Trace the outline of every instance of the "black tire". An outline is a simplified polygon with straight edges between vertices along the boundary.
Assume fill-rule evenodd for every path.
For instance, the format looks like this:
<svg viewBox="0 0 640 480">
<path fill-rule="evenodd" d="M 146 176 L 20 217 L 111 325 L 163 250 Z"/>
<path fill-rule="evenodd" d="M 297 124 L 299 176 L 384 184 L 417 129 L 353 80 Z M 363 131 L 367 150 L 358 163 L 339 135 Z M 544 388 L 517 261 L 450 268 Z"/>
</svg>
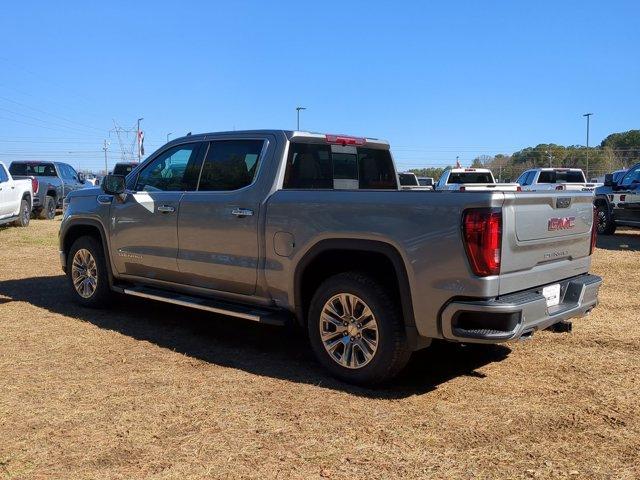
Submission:
<svg viewBox="0 0 640 480">
<path fill-rule="evenodd" d="M 84 307 L 99 308 L 105 306 L 108 302 L 112 294 L 110 287 L 106 263 L 104 254 L 101 242 L 93 236 L 84 236 L 77 239 L 70 248 L 67 258 L 67 275 L 68 283 L 75 301 Z M 91 255 L 95 262 L 95 272 L 94 276 L 97 280 L 95 289 L 89 297 L 82 296 L 74 286 L 73 275 L 73 263 L 77 252 L 82 249 L 87 250 Z"/>
<path fill-rule="evenodd" d="M 388 289 L 368 275 L 357 272 L 345 272 L 328 278 L 317 288 L 310 305 L 307 324 L 308 334 L 313 351 L 319 362 L 337 378 L 348 383 L 370 386 L 386 382 L 396 376 L 406 365 L 411 355 L 407 340 L 400 306 Z M 326 349 L 321 338 L 321 313 L 326 303 L 335 296 L 342 293 L 358 296 L 370 309 L 378 326 L 377 348 L 369 362 L 358 368 L 349 368 L 338 363 Z"/>
<path fill-rule="evenodd" d="M 56 206 L 55 197 L 47 195 L 44 201 L 43 208 L 38 211 L 38 218 L 43 219 L 53 220 L 55 218 L 56 210 Z"/>
<path fill-rule="evenodd" d="M 607 205 L 603 203 L 599 203 L 596 207 L 597 233 L 600 235 L 611 235 L 615 233 L 616 229 L 616 225 L 614 221 L 611 217 L 610 211 Z"/>
<path fill-rule="evenodd" d="M 30 203 L 25 198 L 21 202 L 19 213 L 19 218 L 14 223 L 15 226 L 22 227 L 28 227 L 30 220 Z"/>
</svg>

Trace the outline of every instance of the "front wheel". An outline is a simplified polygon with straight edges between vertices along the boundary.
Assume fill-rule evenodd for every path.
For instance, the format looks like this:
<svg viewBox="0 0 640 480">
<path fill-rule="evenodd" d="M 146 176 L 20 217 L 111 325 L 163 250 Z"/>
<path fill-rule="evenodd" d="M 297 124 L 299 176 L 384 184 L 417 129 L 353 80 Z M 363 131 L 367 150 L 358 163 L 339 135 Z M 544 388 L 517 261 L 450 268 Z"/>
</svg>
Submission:
<svg viewBox="0 0 640 480">
<path fill-rule="evenodd" d="M 614 234 L 616 229 L 616 225 L 606 204 L 599 203 L 596 207 L 597 233 L 601 235 L 610 235 Z"/>
<path fill-rule="evenodd" d="M 407 363 L 411 354 L 406 337 L 402 316 L 398 303 L 387 289 L 368 275 L 356 272 L 347 272 L 330 277 L 319 286 L 312 299 L 308 317 L 308 333 L 313 351 L 322 365 L 338 378 L 346 382 L 362 385 L 373 385 L 387 381 L 397 375 Z"/>
<path fill-rule="evenodd" d="M 51 220 L 55 218 L 56 210 L 56 202 L 54 196 L 46 195 L 44 201 L 43 208 L 39 212 L 39 218 L 44 219 Z"/>
<path fill-rule="evenodd" d="M 23 199 L 20 206 L 19 217 L 13 224 L 20 227 L 26 227 L 29 225 L 31 212 L 30 211 L 30 205 L 27 200 Z"/>
<path fill-rule="evenodd" d="M 100 307 L 106 304 L 111 294 L 108 278 L 105 259 L 101 243 L 93 236 L 84 236 L 77 239 L 72 245 L 67 258 L 67 277 L 76 302 L 83 306 L 92 307 Z"/>
</svg>

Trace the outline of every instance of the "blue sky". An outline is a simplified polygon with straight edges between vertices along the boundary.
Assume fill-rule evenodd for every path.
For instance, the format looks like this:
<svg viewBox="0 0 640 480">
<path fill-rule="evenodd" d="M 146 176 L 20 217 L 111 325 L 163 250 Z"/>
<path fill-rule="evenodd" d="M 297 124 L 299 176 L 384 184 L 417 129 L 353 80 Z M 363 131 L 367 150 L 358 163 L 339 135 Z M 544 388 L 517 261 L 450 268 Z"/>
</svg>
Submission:
<svg viewBox="0 0 640 480">
<path fill-rule="evenodd" d="M 309 107 L 302 115 L 301 128 L 315 131 L 348 133 L 389 139 L 401 168 L 453 163 L 457 154 L 467 164 L 478 154 L 508 153 L 537 143 L 585 144 L 584 112 L 593 112 L 590 143 L 595 144 L 611 132 L 640 128 L 640 1 L 580 1 L 336 2 L 63 2 L 6 2 L 0 24 L 0 158 L 67 158 L 75 166 L 98 169 L 103 163 L 102 139 L 111 139 L 109 162 L 118 160 L 118 142 L 111 130 L 113 119 L 126 128 L 142 117 L 149 153 L 164 142 L 167 134 L 253 128 L 295 128 L 295 105 Z"/>
</svg>

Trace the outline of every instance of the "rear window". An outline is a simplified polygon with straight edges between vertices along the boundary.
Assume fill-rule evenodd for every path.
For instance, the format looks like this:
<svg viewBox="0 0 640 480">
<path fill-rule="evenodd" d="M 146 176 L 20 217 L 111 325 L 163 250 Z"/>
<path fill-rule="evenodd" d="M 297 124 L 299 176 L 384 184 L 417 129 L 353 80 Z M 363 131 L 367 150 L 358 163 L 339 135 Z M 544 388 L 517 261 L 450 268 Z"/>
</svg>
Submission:
<svg viewBox="0 0 640 480">
<path fill-rule="evenodd" d="M 539 176 L 538 183 L 585 183 L 585 179 L 584 174 L 580 171 L 542 171 Z"/>
<path fill-rule="evenodd" d="M 402 186 L 418 186 L 419 184 L 414 174 L 401 173 L 397 176 L 399 176 L 400 184 Z"/>
<path fill-rule="evenodd" d="M 49 176 L 53 177 L 57 176 L 54 165 L 50 163 L 14 163 L 11 164 L 9 171 L 14 176 Z"/>
<path fill-rule="evenodd" d="M 113 170 L 113 174 L 116 175 L 121 175 L 125 176 L 129 174 L 137 165 L 138 164 L 125 164 L 119 163 L 121 164 L 116 164 Z"/>
<path fill-rule="evenodd" d="M 389 151 L 362 147 L 304 143 L 291 143 L 288 156 L 284 182 L 284 189 L 398 189 L 392 159 Z"/>
<path fill-rule="evenodd" d="M 451 173 L 448 180 L 447 184 L 482 184 L 493 183 L 493 180 L 491 174 L 487 172 L 460 172 L 458 173 Z"/>
</svg>

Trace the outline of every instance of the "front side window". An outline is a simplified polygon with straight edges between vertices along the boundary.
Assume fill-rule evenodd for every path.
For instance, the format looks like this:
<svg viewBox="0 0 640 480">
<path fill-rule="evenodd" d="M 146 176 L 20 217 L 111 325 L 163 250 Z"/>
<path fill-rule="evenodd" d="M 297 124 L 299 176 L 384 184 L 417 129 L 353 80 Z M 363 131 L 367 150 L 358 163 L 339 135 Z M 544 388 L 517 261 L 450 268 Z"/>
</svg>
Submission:
<svg viewBox="0 0 640 480">
<path fill-rule="evenodd" d="M 397 189 L 397 180 L 389 150 L 350 146 L 304 143 L 292 143 L 290 146 L 283 188 L 288 189 Z"/>
<path fill-rule="evenodd" d="M 263 148 L 264 140 L 222 140 L 212 142 L 203 165 L 199 183 L 198 191 L 228 191 L 240 189 L 253 183 L 260 161 L 260 154 Z"/>
<path fill-rule="evenodd" d="M 195 190 L 199 171 L 199 157 L 201 153 L 202 143 L 192 143 L 190 144 L 176 146 L 164 152 L 145 166 L 138 176 L 135 188 L 136 191 L 184 191 Z"/>
</svg>

